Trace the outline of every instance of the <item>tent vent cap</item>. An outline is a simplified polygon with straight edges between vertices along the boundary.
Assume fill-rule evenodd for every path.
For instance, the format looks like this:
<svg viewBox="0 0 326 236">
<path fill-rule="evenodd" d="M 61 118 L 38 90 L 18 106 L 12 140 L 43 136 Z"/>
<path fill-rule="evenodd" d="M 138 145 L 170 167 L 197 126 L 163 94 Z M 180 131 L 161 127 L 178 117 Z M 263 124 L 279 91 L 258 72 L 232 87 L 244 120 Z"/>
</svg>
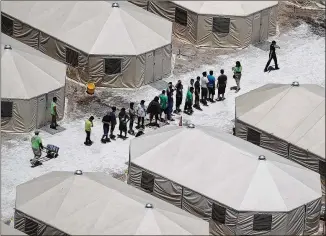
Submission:
<svg viewBox="0 0 326 236">
<path fill-rule="evenodd" d="M 153 207 L 154 206 L 150 203 L 147 203 L 145 206 L 145 208 L 149 208 L 152 209 Z"/>
<path fill-rule="evenodd" d="M 190 124 L 186 127 L 191 128 L 195 128 L 195 125 L 194 124 Z"/>
<path fill-rule="evenodd" d="M 74 174 L 77 175 L 82 175 L 83 174 L 82 170 L 76 170 Z"/>
<path fill-rule="evenodd" d="M 119 8 L 119 4 L 117 2 L 113 2 L 115 3 L 112 3 L 112 8 Z"/>
<path fill-rule="evenodd" d="M 294 81 L 292 84 L 292 86 L 294 86 L 298 87 L 300 85 L 298 81 Z"/>
<path fill-rule="evenodd" d="M 10 49 L 11 51 L 12 47 L 10 45 L 6 45 L 5 44 L 4 49 Z"/>
<path fill-rule="evenodd" d="M 264 155 L 260 155 L 258 159 L 261 160 L 266 160 L 266 157 Z"/>
</svg>

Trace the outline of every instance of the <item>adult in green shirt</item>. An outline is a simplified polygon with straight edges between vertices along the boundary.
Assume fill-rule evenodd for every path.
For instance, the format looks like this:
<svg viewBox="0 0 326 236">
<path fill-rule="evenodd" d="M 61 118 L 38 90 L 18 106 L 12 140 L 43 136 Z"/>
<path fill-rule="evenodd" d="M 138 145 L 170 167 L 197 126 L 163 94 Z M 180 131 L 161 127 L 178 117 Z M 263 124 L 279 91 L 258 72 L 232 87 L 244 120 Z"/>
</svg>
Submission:
<svg viewBox="0 0 326 236">
<path fill-rule="evenodd" d="M 51 106 L 50 110 L 52 119 L 51 118 L 51 123 L 50 128 L 54 129 L 58 126 L 57 121 L 58 114 L 57 113 L 57 97 L 54 97 L 52 103 L 51 101 Z"/>
<path fill-rule="evenodd" d="M 41 156 L 41 151 L 43 148 L 42 141 L 39 135 L 39 131 L 37 130 L 33 133 L 35 134 L 31 139 L 31 144 L 34 155 L 34 158 L 30 160 L 31 164 L 34 165 L 38 162 L 38 160 Z"/>
<path fill-rule="evenodd" d="M 167 108 L 168 102 L 168 98 L 166 94 L 166 91 L 164 90 L 162 90 L 162 92 L 159 97 L 161 110 L 160 116 L 160 120 L 166 121 L 167 112 L 168 112 Z M 165 113 L 163 120 L 162 118 L 162 114 L 164 111 L 164 115 Z"/>
<path fill-rule="evenodd" d="M 90 138 L 91 134 L 91 129 L 93 126 L 93 122 L 94 118 L 92 115 L 90 118 L 85 121 L 85 127 L 86 137 L 86 141 L 83 143 L 86 145 L 91 145 L 93 143 Z"/>
<path fill-rule="evenodd" d="M 192 87 L 191 86 L 186 95 L 186 97 L 185 112 L 190 114 L 193 113 L 192 107 L 193 103 L 193 96 L 194 88 Z"/>
</svg>

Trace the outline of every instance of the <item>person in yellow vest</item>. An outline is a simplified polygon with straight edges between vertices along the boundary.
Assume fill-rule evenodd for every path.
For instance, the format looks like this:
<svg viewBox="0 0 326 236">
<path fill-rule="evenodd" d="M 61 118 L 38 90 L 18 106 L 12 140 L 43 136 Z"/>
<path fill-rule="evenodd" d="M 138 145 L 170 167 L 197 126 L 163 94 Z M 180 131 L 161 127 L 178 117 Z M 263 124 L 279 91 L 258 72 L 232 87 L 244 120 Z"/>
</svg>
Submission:
<svg viewBox="0 0 326 236">
<path fill-rule="evenodd" d="M 86 142 L 85 140 L 84 144 L 89 146 L 92 145 L 93 142 L 92 142 L 90 138 L 91 132 L 92 126 L 93 128 L 93 122 L 94 118 L 92 115 L 90 118 L 85 121 L 85 126 L 86 138 Z"/>
<path fill-rule="evenodd" d="M 32 149 L 34 154 L 34 158 L 30 160 L 30 161 L 33 167 L 34 166 L 38 163 L 41 156 L 41 152 L 43 148 L 42 141 L 39 135 L 39 131 L 37 130 L 36 129 L 35 134 L 31 139 L 31 141 Z"/>
<path fill-rule="evenodd" d="M 50 128 L 55 129 L 56 129 L 56 128 L 58 125 L 56 119 L 57 121 L 57 115 L 58 117 L 57 110 L 57 97 L 54 97 L 52 103 L 51 101 L 51 106 L 50 110 L 52 119 L 51 118 L 51 123 Z"/>
</svg>

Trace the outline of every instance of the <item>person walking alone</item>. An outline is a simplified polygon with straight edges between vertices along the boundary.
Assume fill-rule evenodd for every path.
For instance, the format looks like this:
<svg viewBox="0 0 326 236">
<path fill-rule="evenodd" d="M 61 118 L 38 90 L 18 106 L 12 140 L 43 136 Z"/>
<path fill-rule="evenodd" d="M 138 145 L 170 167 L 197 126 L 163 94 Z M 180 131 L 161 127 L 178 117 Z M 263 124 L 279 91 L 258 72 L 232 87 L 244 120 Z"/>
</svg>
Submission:
<svg viewBox="0 0 326 236">
<path fill-rule="evenodd" d="M 218 96 L 217 101 L 220 101 L 225 99 L 225 97 L 224 97 L 227 81 L 227 77 L 224 73 L 224 71 L 222 68 L 220 71 L 221 75 L 219 76 L 217 80 Z"/>
<path fill-rule="evenodd" d="M 276 46 L 276 41 L 272 41 L 271 46 L 270 44 L 269 58 L 264 70 L 264 72 L 267 72 L 268 70 L 268 68 L 272 59 L 274 60 L 275 66 L 275 70 L 278 70 L 279 69 L 277 59 L 276 52 L 276 48 L 280 49 L 280 48 L 277 44 Z"/>
<path fill-rule="evenodd" d="M 241 89 L 240 86 L 240 81 L 242 74 L 242 67 L 240 62 L 238 61 L 236 61 L 236 66 L 234 67 L 232 67 L 232 69 L 234 73 L 233 77 L 235 80 L 237 86 L 236 88 L 236 92 L 237 92 Z"/>
</svg>

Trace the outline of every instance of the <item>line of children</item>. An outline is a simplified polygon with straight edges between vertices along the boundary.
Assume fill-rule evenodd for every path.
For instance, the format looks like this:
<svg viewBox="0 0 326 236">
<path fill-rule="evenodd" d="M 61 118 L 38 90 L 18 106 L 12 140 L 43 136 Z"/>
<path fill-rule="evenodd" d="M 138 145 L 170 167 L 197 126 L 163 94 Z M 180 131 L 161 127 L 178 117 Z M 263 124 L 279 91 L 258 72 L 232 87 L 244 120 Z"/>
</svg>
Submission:
<svg viewBox="0 0 326 236">
<path fill-rule="evenodd" d="M 143 99 L 134 110 L 134 102 L 131 102 L 127 113 L 125 108 L 122 108 L 118 116 L 119 120 L 119 137 L 125 139 L 128 133 L 137 137 L 144 134 L 145 122 L 146 115 L 149 114 L 150 125 L 154 125 L 159 127 L 158 121 L 164 122 L 168 124 L 168 121 L 173 121 L 172 115 L 173 107 L 173 94 L 176 90 L 176 108 L 174 113 L 180 113 L 181 111 L 180 107 L 183 99 L 183 86 L 180 79 L 174 87 L 171 81 L 168 84 L 168 88 L 162 91 L 159 96 L 155 96 L 147 108 Z M 213 71 L 209 71 L 209 75 L 207 77 L 207 72 L 202 72 L 202 77 L 197 76 L 196 81 L 191 79 L 187 89 L 184 108 L 184 113 L 191 115 L 193 112 L 193 107 L 201 111 L 200 102 L 205 106 L 208 106 L 207 101 L 214 102 L 215 90 L 218 89 L 218 96 L 216 101 L 221 101 L 225 99 L 225 91 L 227 83 L 227 77 L 224 73 L 224 69 L 220 69 L 220 74 L 216 80 Z M 110 139 L 114 139 L 115 135 L 113 134 L 116 124 L 116 107 L 112 107 L 111 111 L 104 116 L 102 120 L 103 126 L 103 135 L 101 140 L 103 143 L 110 142 Z M 240 62 L 237 60 L 235 67 L 231 67 L 234 73 L 233 77 L 237 83 L 236 91 L 240 91 L 240 81 L 242 69 Z M 94 117 L 90 117 L 85 123 L 86 139 L 85 144 L 89 146 L 92 142 L 90 139 L 91 126 L 92 128 Z M 138 121 L 136 128 L 138 131 L 136 135 L 133 128 L 136 117 Z M 127 124 L 129 121 L 129 131 L 127 128 Z M 195 101 L 193 101 L 193 95 L 195 95 Z M 110 138 L 108 136 L 109 129 L 110 131 Z M 154 123 L 152 122 L 154 118 Z"/>
</svg>

